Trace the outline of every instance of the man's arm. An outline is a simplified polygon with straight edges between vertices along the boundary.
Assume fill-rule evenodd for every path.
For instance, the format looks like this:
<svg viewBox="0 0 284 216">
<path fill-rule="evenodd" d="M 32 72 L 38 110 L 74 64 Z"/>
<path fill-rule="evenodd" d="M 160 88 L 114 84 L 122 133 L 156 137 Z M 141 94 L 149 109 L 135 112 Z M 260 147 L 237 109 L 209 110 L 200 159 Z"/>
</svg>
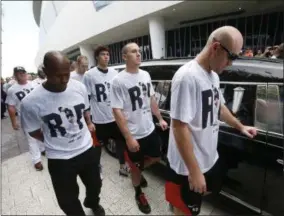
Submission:
<svg viewBox="0 0 284 216">
<path fill-rule="evenodd" d="M 84 118 L 86 122 L 87 125 L 92 124 L 90 112 L 89 110 L 85 110 L 84 113 Z"/>
<path fill-rule="evenodd" d="M 172 82 L 171 110 L 172 126 L 173 133 L 176 141 L 177 147 L 179 151 L 181 156 L 185 163 L 189 172 L 194 175 L 195 174 L 200 174 L 201 172 L 196 158 L 194 154 L 191 133 L 189 126 L 189 122 L 194 118 L 196 111 L 196 105 L 195 86 L 194 82 L 191 80 L 186 81 L 181 78 L 177 81 Z"/>
<path fill-rule="evenodd" d="M 21 105 L 20 113 L 22 126 L 23 130 L 27 133 L 32 137 L 42 142 L 44 142 L 44 136 L 41 129 L 41 121 L 36 110 L 32 109 L 34 108 L 29 101 L 25 102 L 25 99 L 28 99 L 26 98 L 24 98 Z"/>
<path fill-rule="evenodd" d="M 11 105 L 8 105 L 8 111 L 11 121 L 13 128 L 16 129 L 19 127 L 17 124 L 16 110 L 15 106 Z"/>
<path fill-rule="evenodd" d="M 201 174 L 201 170 L 200 169 L 196 158 L 194 154 L 193 147 L 193 145 L 191 141 L 191 133 L 188 127 L 188 124 L 182 122 L 178 120 L 172 119 L 172 128 L 178 149 L 181 156 L 184 161 L 187 168 L 192 175 Z"/>
<path fill-rule="evenodd" d="M 159 121 L 163 119 L 160 112 L 159 108 L 154 95 L 152 96 L 151 97 L 151 109 L 152 113 L 156 116 Z"/>
<path fill-rule="evenodd" d="M 242 130 L 244 126 L 238 119 L 233 116 L 227 107 L 223 104 L 221 104 L 220 111 L 220 120 L 225 122 L 232 127 L 235 128 L 240 131 Z"/>
<path fill-rule="evenodd" d="M 38 129 L 38 130 L 31 132 L 29 132 L 29 135 L 35 139 L 40 140 L 38 141 L 44 142 L 44 137 L 42 132 L 41 129 Z"/>
</svg>

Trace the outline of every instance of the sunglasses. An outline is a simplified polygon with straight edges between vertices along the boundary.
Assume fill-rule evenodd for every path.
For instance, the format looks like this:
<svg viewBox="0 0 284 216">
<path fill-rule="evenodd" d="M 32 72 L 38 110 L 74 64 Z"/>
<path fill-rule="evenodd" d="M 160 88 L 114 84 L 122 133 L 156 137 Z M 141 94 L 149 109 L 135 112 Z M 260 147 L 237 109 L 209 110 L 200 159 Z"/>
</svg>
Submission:
<svg viewBox="0 0 284 216">
<path fill-rule="evenodd" d="M 228 59 L 232 61 L 233 61 L 239 58 L 240 57 L 236 54 L 231 52 L 225 47 L 217 40 L 214 38 L 215 41 L 219 42 L 219 43 L 222 48 L 223 49 L 227 52 L 228 56 Z"/>
</svg>

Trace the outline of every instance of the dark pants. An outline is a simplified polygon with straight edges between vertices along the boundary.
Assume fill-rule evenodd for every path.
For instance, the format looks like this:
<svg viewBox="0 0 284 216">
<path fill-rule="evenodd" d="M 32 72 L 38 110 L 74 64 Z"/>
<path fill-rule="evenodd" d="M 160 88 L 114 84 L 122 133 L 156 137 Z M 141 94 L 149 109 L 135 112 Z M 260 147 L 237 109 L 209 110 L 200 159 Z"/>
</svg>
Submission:
<svg viewBox="0 0 284 216">
<path fill-rule="evenodd" d="M 116 150 L 117 156 L 121 165 L 125 164 L 124 151 L 126 148 L 126 146 L 124 138 L 120 131 L 119 127 L 117 126 L 116 122 L 110 122 L 112 123 L 100 124 L 95 124 L 96 128 L 96 132 L 98 139 L 104 143 L 105 144 L 107 143 L 109 139 L 114 139 L 116 143 Z"/>
<path fill-rule="evenodd" d="M 80 155 L 73 158 L 67 160 L 55 159 L 48 159 L 48 168 L 58 203 L 60 207 L 66 215 L 78 216 L 85 215 L 81 204 L 78 198 L 79 194 L 79 187 L 77 181 L 78 174 L 86 188 L 86 197 L 84 203 L 85 206 L 92 209 L 96 209 L 98 207 L 100 199 L 99 197 L 101 189 L 102 183 L 100 176 L 99 165 L 99 148 L 92 147 Z"/>
<path fill-rule="evenodd" d="M 1 118 L 2 118 L 6 115 L 4 115 L 6 111 L 6 104 L 3 102 L 1 102 Z"/>
</svg>

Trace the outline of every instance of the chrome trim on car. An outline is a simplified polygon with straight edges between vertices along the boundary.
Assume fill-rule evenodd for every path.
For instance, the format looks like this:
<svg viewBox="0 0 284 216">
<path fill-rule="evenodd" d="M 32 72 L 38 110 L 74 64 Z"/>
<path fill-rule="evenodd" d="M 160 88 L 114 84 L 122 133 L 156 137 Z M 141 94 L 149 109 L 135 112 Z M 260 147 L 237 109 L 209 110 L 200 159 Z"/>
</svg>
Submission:
<svg viewBox="0 0 284 216">
<path fill-rule="evenodd" d="M 220 194 L 240 204 L 248 208 L 257 213 L 261 213 L 261 210 L 258 208 L 249 204 L 246 202 L 228 193 L 224 191 L 221 191 Z"/>
</svg>

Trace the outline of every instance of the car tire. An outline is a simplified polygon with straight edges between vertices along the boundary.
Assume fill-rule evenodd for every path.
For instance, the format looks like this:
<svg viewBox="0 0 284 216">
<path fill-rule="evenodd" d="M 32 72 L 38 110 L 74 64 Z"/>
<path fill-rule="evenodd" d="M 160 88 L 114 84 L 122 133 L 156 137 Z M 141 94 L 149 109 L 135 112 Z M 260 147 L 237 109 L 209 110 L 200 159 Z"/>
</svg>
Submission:
<svg viewBox="0 0 284 216">
<path fill-rule="evenodd" d="M 115 140 L 111 139 L 109 139 L 107 143 L 104 144 L 106 150 L 108 154 L 115 158 L 117 158 L 116 151 L 116 144 Z"/>
</svg>

